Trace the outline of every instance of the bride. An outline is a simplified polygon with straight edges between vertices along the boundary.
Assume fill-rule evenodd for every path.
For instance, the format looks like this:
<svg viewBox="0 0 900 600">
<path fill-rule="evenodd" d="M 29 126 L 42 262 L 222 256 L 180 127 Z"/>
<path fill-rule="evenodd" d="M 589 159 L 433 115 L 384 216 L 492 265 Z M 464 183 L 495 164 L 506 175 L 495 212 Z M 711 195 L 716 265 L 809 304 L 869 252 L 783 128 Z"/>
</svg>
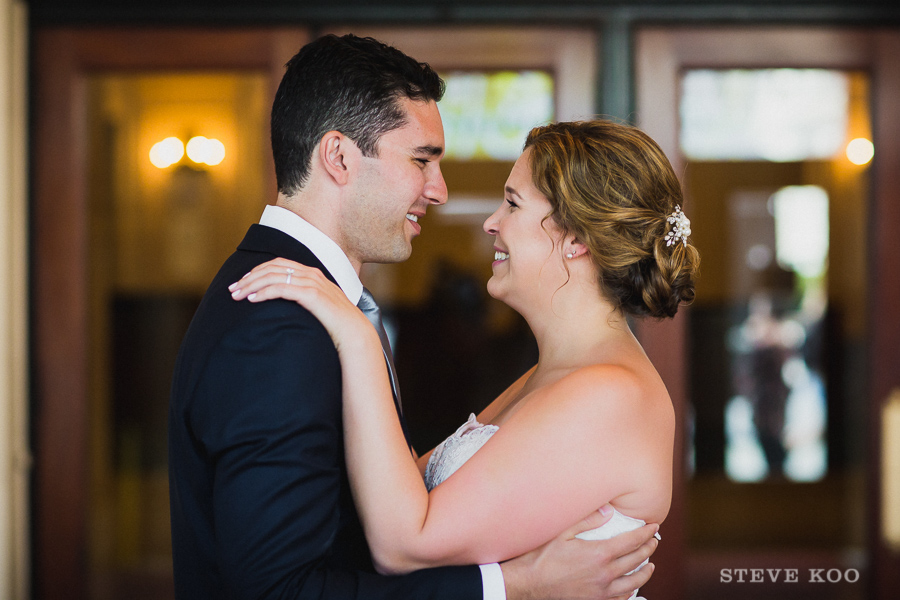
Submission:
<svg viewBox="0 0 900 600">
<path fill-rule="evenodd" d="M 434 450 L 414 461 L 398 421 L 379 336 L 367 318 L 319 271 L 281 258 L 262 264 L 233 286 L 235 299 L 258 302 L 280 297 L 301 303 L 321 321 L 333 339 L 342 364 L 346 458 L 354 496 L 377 568 L 384 573 L 401 573 L 441 565 L 479 564 L 503 561 L 541 546 L 586 514 L 608 503 L 616 510 L 611 521 L 584 536 L 596 540 L 665 519 L 671 498 L 675 414 L 666 387 L 631 331 L 627 317 L 673 317 L 681 303 L 692 301 L 699 254 L 688 241 L 689 222 L 682 212 L 680 184 L 663 152 L 648 136 L 635 128 L 604 121 L 555 123 L 532 130 L 506 184 L 503 204 L 485 221 L 484 230 L 495 238 L 489 293 L 522 314 L 533 331 L 539 347 L 539 361 L 485 409 Z M 295 274 L 286 281 L 285 268 Z"/>
</svg>

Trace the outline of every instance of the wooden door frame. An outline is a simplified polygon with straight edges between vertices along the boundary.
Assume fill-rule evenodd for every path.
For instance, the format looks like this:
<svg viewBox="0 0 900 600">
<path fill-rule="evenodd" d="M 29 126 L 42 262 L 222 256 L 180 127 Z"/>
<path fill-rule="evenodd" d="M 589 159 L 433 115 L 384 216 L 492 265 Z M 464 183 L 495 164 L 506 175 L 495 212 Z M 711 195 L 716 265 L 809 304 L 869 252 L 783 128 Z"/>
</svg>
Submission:
<svg viewBox="0 0 900 600">
<path fill-rule="evenodd" d="M 894 367 L 900 348 L 900 283 L 898 258 L 900 247 L 900 171 L 896 167 L 900 162 L 900 67 L 895 58 L 900 52 L 900 32 L 896 29 L 848 29 L 821 27 L 776 27 L 728 26 L 720 27 L 649 27 L 638 29 L 635 40 L 635 72 L 638 125 L 658 141 L 679 174 L 685 167 L 677 142 L 679 77 L 685 68 L 728 68 L 811 67 L 863 70 L 871 74 L 873 133 L 878 152 L 872 166 L 873 189 L 869 209 L 868 363 L 867 428 L 868 547 L 871 554 L 871 588 L 866 597 L 883 600 L 894 597 L 900 585 L 900 557 L 885 546 L 881 536 L 881 411 L 891 389 L 900 387 L 900 372 Z M 652 325 L 650 332 L 668 361 L 681 371 L 684 384 L 684 330 L 676 323 L 667 328 L 680 347 L 664 348 L 668 333 Z M 682 468 L 676 464 L 676 499 L 683 500 L 686 483 Z M 678 439 L 685 440 L 684 419 L 686 405 L 675 402 L 680 413 Z M 672 396 L 683 402 L 683 388 Z"/>
<path fill-rule="evenodd" d="M 194 28 L 42 28 L 35 29 L 33 43 L 32 217 L 33 403 L 35 474 L 33 502 L 34 578 L 36 599 L 86 599 L 89 585 L 87 554 L 89 514 L 89 341 L 88 316 L 89 278 L 87 176 L 87 78 L 94 74 L 113 71 L 253 70 L 271 73 L 272 94 L 283 73 L 283 65 L 310 37 L 304 28 L 239 28 L 218 30 Z M 274 175 L 267 190 L 274 199 Z"/>
</svg>

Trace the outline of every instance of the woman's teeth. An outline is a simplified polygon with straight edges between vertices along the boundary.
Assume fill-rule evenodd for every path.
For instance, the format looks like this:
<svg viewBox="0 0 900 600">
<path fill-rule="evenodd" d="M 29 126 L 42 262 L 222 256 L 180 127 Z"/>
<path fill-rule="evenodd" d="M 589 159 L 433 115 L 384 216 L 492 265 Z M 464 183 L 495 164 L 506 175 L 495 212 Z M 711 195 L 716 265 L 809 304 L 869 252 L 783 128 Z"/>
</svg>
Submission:
<svg viewBox="0 0 900 600">
<path fill-rule="evenodd" d="M 496 251 L 495 250 L 495 255 L 494 260 L 506 260 L 509 258 L 509 254 L 504 252 Z"/>
</svg>

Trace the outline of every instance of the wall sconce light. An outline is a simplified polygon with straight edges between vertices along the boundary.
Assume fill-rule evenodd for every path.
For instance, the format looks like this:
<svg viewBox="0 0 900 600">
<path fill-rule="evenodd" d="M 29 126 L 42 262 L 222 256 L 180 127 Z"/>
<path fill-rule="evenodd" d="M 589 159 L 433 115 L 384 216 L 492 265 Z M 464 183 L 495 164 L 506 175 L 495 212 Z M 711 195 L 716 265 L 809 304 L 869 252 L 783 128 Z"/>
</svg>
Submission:
<svg viewBox="0 0 900 600">
<path fill-rule="evenodd" d="M 874 155 L 874 147 L 872 142 L 865 138 L 856 138 L 848 143 L 846 150 L 846 155 L 851 162 L 857 165 L 864 165 L 870 162 Z"/>
<path fill-rule="evenodd" d="M 217 165 L 223 161 L 225 157 L 225 148 L 222 142 L 216 139 L 210 139 L 203 136 L 195 136 L 189 140 L 186 146 L 187 155 L 193 161 L 199 164 L 205 164 L 211 166 Z"/>
<path fill-rule="evenodd" d="M 225 148 L 223 143 L 217 139 L 200 136 L 191 137 L 186 146 L 178 137 L 169 137 L 153 145 L 150 151 L 149 156 L 151 163 L 158 168 L 164 169 L 180 162 L 186 153 L 189 159 L 198 165 L 214 166 L 219 164 L 225 159 Z"/>
</svg>

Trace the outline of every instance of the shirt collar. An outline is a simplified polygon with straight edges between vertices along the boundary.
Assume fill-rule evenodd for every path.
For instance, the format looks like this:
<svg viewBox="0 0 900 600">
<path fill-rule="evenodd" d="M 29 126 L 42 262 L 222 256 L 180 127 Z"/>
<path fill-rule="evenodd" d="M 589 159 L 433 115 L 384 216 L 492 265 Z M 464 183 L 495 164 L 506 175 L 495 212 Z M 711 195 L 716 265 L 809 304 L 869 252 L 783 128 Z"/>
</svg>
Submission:
<svg viewBox="0 0 900 600">
<path fill-rule="evenodd" d="M 335 279 L 350 301 L 355 305 L 359 303 L 363 287 L 358 275 L 343 250 L 329 237 L 314 226 L 295 213 L 285 208 L 272 205 L 267 205 L 260 220 L 260 225 L 271 227 L 289 235 L 307 247 L 322 263 Z"/>
</svg>

